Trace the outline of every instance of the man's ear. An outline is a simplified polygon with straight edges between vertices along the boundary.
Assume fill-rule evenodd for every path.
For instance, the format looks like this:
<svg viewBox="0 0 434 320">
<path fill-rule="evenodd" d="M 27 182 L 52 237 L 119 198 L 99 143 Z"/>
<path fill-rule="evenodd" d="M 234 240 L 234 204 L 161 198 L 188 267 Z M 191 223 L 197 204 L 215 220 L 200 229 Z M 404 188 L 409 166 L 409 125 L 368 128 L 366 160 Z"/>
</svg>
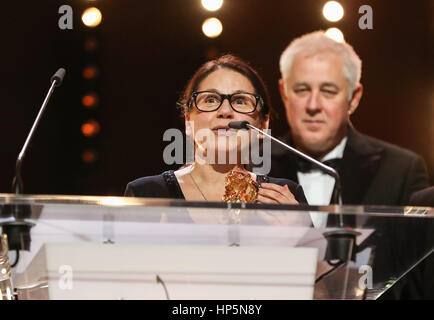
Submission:
<svg viewBox="0 0 434 320">
<path fill-rule="evenodd" d="M 285 88 L 284 81 L 283 79 L 279 79 L 278 83 L 279 87 L 280 94 L 283 101 L 287 100 L 286 99 L 286 93 Z"/>
<path fill-rule="evenodd" d="M 360 101 L 363 94 L 363 88 L 362 84 L 359 84 L 353 92 L 352 97 L 349 103 L 348 115 L 350 115 L 354 113 L 358 106 Z"/>
</svg>

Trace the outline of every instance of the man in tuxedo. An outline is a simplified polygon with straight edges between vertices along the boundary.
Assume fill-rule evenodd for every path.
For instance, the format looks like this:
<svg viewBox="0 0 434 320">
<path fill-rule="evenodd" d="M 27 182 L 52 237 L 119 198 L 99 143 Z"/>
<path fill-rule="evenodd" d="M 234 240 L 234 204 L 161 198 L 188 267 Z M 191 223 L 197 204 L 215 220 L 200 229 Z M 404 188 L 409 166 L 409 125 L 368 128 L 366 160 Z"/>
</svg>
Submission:
<svg viewBox="0 0 434 320">
<path fill-rule="evenodd" d="M 425 164 L 421 157 L 410 151 L 360 133 L 351 125 L 350 116 L 356 109 L 362 96 L 363 88 L 360 82 L 361 74 L 361 60 L 349 44 L 337 42 L 329 38 L 321 30 L 303 36 L 292 41 L 282 54 L 280 60 L 281 77 L 279 84 L 281 94 L 291 132 L 283 140 L 301 151 L 337 169 L 341 177 L 343 204 L 386 205 L 407 205 L 411 196 L 415 191 L 428 187 L 428 177 Z M 272 163 L 270 175 L 295 180 L 302 185 L 308 201 L 312 205 L 326 205 L 330 203 L 335 180 L 330 176 L 304 162 L 281 147 L 273 145 Z"/>
<path fill-rule="evenodd" d="M 283 140 L 312 157 L 337 169 L 341 179 L 343 204 L 383 205 L 396 206 L 407 205 L 410 201 L 410 196 L 417 191 L 428 187 L 428 177 L 425 164 L 421 157 L 410 151 L 360 133 L 351 124 L 350 117 L 358 106 L 364 90 L 360 82 L 362 65 L 361 60 L 349 44 L 337 42 L 327 37 L 321 30 L 303 36 L 292 41 L 282 54 L 280 60 L 281 77 L 279 84 L 281 95 L 285 108 L 290 131 Z M 414 249 L 420 243 L 431 244 L 431 240 L 425 239 L 426 230 L 418 226 L 412 226 L 418 221 L 388 220 L 388 224 L 379 222 L 381 216 L 365 221 L 365 227 L 373 227 L 377 230 L 365 245 L 376 245 L 374 282 L 379 282 L 390 277 L 393 272 L 387 268 L 392 267 L 398 273 L 405 269 L 407 261 L 400 261 L 400 250 L 405 249 L 407 255 L 415 250 L 412 262 L 422 253 Z M 282 147 L 273 145 L 272 154 L 272 163 L 270 175 L 298 181 L 302 186 L 309 204 L 314 205 L 326 205 L 330 203 L 334 187 L 334 179 L 330 176 L 302 161 Z M 425 289 L 427 265 L 421 264 L 420 268 L 403 279 L 389 291 L 385 298 L 413 298 L 427 296 L 422 294 Z M 310 214 L 315 227 L 336 226 L 336 216 Z M 345 226 L 355 225 L 354 216 L 344 216 Z"/>
</svg>

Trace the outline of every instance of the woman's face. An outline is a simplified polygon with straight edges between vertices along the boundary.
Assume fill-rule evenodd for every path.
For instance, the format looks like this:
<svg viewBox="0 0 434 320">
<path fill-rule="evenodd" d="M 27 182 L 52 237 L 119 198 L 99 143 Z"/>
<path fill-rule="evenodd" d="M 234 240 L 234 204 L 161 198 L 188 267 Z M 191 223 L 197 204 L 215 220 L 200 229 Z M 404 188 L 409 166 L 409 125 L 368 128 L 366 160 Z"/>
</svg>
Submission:
<svg viewBox="0 0 434 320">
<path fill-rule="evenodd" d="M 228 99 L 225 99 L 218 110 L 210 112 L 204 112 L 200 111 L 194 106 L 189 114 L 186 115 L 186 128 L 187 134 L 194 134 L 194 138 L 196 145 L 200 148 L 205 148 L 213 153 L 218 151 L 227 152 L 236 148 L 240 151 L 240 146 L 244 147 L 249 144 L 249 131 L 228 129 L 228 124 L 233 121 L 248 121 L 254 126 L 263 129 L 267 129 L 269 120 L 260 117 L 260 107 L 259 102 L 255 112 L 246 114 L 237 112 L 231 108 Z M 214 91 L 221 94 L 231 94 L 240 92 L 256 94 L 253 86 L 249 79 L 243 75 L 235 71 L 224 68 L 213 72 L 201 81 L 196 91 Z M 237 144 L 231 143 L 238 134 Z M 209 133 L 204 135 L 204 131 Z M 193 129 L 190 125 L 193 124 Z"/>
</svg>

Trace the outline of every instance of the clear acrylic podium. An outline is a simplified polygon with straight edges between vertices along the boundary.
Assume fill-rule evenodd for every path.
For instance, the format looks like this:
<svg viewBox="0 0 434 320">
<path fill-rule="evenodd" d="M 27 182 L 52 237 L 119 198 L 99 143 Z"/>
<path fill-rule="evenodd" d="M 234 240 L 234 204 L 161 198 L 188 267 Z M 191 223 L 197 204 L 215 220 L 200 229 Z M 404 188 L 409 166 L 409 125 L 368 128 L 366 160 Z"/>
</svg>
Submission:
<svg viewBox="0 0 434 320">
<path fill-rule="evenodd" d="M 8 224 L 16 220 L 30 223 L 30 251 L 20 251 L 17 265 L 12 270 L 12 282 L 19 299 L 168 299 L 215 299 L 211 292 L 218 292 L 217 296 L 227 299 L 378 299 L 398 288 L 418 293 L 432 290 L 433 263 L 427 263 L 434 253 L 434 208 L 419 207 L 315 206 L 240 204 L 201 202 L 189 202 L 181 200 L 110 197 L 24 195 L 0 194 L 0 222 L 4 233 Z M 326 258 L 331 246 L 324 234 L 338 230 L 352 230 L 356 232 L 355 246 L 349 261 L 336 265 Z M 26 207 L 27 216 L 11 217 L 11 208 Z M 240 287 L 264 294 L 243 297 Z M 314 227 L 313 217 L 326 222 L 323 228 Z M 16 253 L 10 249 L 9 256 L 10 265 L 16 260 Z M 99 294 L 87 289 L 98 284 Z M 272 295 L 266 295 L 268 287 Z"/>
</svg>

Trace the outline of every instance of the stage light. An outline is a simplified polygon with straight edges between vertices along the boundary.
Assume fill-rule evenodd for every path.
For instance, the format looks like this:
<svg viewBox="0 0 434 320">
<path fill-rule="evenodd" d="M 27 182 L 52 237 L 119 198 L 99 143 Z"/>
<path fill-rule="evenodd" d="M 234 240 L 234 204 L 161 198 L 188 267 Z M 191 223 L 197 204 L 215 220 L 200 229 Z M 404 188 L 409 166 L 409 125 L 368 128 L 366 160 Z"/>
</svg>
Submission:
<svg viewBox="0 0 434 320">
<path fill-rule="evenodd" d="M 100 129 L 100 126 L 98 122 L 94 120 L 89 120 L 82 124 L 81 129 L 82 132 L 84 136 L 89 137 L 95 136 L 95 135 L 99 133 Z"/>
<path fill-rule="evenodd" d="M 208 37 L 213 38 L 218 37 L 221 33 L 223 29 L 221 22 L 216 18 L 209 18 L 204 21 L 204 22 L 202 26 L 202 30 L 204 34 Z"/>
<path fill-rule="evenodd" d="M 223 0 L 202 0 L 201 2 L 203 7 L 207 10 L 210 11 L 216 11 L 220 9 L 223 3 Z"/>
<path fill-rule="evenodd" d="M 85 150 L 82 154 L 82 161 L 86 163 L 94 163 L 97 159 L 97 155 L 96 151 L 92 150 Z"/>
<path fill-rule="evenodd" d="M 338 42 L 344 42 L 344 36 L 342 32 L 337 28 L 330 28 L 326 30 L 325 34 L 330 38 Z"/>
<path fill-rule="evenodd" d="M 94 27 L 98 26 L 101 22 L 102 18 L 102 14 L 101 14 L 100 10 L 94 7 L 92 7 L 85 10 L 82 15 L 82 21 L 86 26 L 90 27 Z"/>
<path fill-rule="evenodd" d="M 340 3 L 339 3 L 335 1 L 329 1 L 324 5 L 323 10 L 323 14 L 326 19 L 333 22 L 339 21 L 343 17 L 344 13 L 344 10 Z"/>
<path fill-rule="evenodd" d="M 88 108 L 92 108 L 97 106 L 99 102 L 99 98 L 97 94 L 93 92 L 91 92 L 82 97 L 82 105 Z"/>
<path fill-rule="evenodd" d="M 84 42 L 83 46 L 85 50 L 85 51 L 92 52 L 96 51 L 97 47 L 98 49 L 98 44 L 96 40 L 94 39 L 88 39 Z"/>
<path fill-rule="evenodd" d="M 96 66 L 91 65 L 84 68 L 82 73 L 83 77 L 84 78 L 88 80 L 92 79 L 96 77 L 98 73 L 98 70 Z"/>
</svg>

